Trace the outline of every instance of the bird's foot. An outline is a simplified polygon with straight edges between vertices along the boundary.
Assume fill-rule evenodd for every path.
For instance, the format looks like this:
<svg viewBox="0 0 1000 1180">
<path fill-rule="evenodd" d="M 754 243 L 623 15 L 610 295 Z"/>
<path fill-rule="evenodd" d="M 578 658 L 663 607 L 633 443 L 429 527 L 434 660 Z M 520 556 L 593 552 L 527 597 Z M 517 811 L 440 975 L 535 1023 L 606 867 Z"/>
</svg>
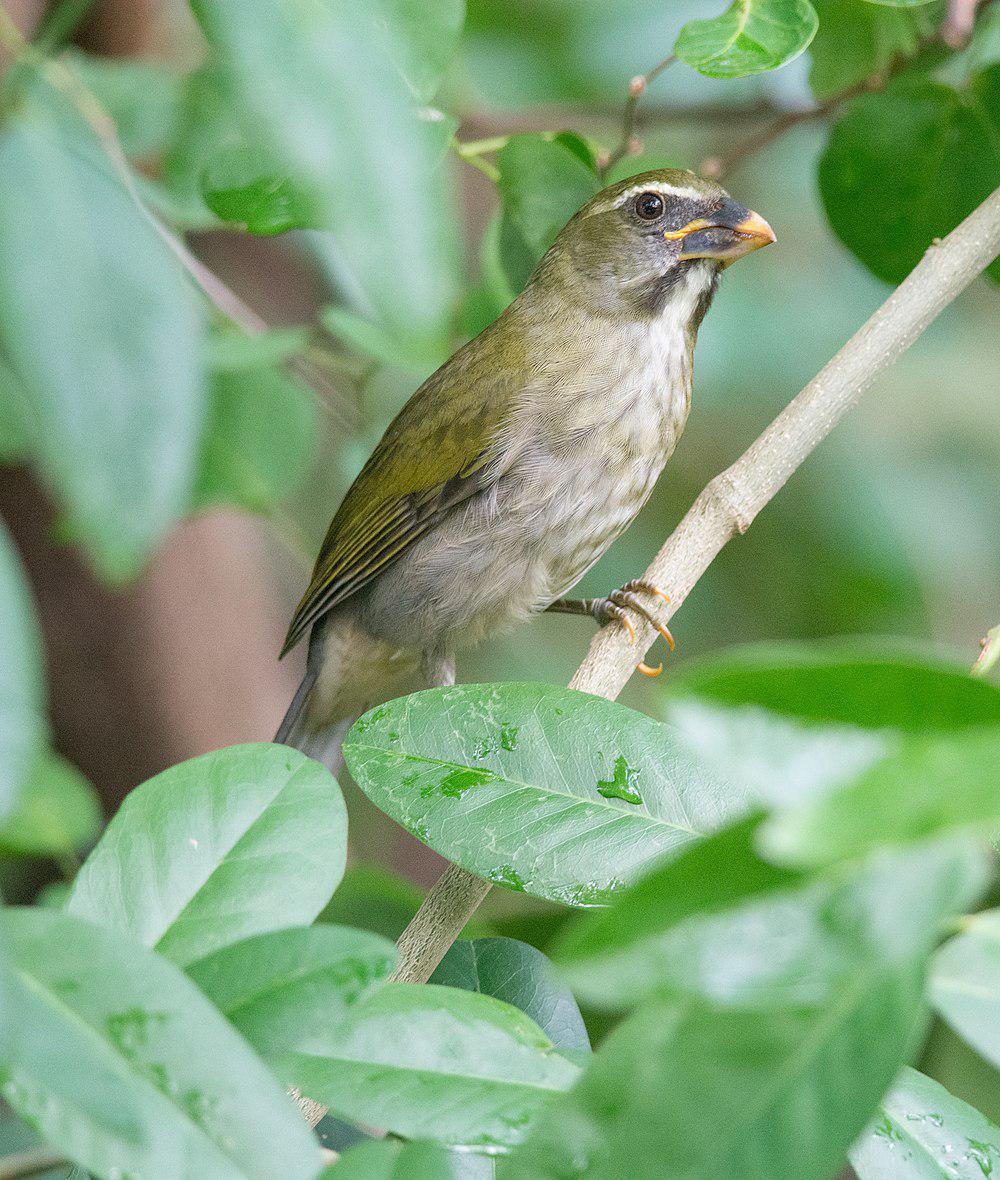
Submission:
<svg viewBox="0 0 1000 1180">
<path fill-rule="evenodd" d="M 611 592 L 608 597 L 592 600 L 591 612 L 599 625 L 603 626 L 613 621 L 617 622 L 625 629 L 634 644 L 635 638 L 635 629 L 628 612 L 633 611 L 648 622 L 663 637 L 672 652 L 675 648 L 675 641 L 668 627 L 657 619 L 649 607 L 640 597 L 640 592 L 659 598 L 666 604 L 670 603 L 669 595 L 653 584 L 643 579 L 636 579 Z M 649 677 L 659 676 L 663 670 L 662 663 L 653 668 L 641 662 L 636 666 L 640 672 Z"/>
</svg>

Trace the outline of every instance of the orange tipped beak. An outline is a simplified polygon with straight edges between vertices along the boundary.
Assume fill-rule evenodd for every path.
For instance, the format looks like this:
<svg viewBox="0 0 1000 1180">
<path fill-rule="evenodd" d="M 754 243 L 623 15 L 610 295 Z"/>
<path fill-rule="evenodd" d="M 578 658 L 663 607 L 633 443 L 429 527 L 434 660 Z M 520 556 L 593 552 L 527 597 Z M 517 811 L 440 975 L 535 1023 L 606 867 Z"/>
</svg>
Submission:
<svg viewBox="0 0 1000 1180">
<path fill-rule="evenodd" d="M 667 240 L 680 240 L 682 244 L 679 259 L 684 260 L 702 258 L 719 260 L 726 265 L 776 240 L 775 234 L 763 217 L 728 199 L 720 210 L 709 218 L 698 218 L 679 230 L 665 233 Z"/>
</svg>

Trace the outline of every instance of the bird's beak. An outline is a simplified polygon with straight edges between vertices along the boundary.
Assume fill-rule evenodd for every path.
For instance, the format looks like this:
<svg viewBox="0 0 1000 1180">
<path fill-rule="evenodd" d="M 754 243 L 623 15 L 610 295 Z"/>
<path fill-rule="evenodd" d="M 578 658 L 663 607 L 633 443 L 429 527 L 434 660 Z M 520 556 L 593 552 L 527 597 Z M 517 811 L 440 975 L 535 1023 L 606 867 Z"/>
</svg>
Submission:
<svg viewBox="0 0 1000 1180">
<path fill-rule="evenodd" d="M 664 233 L 667 240 L 680 240 L 682 244 L 679 259 L 684 260 L 703 258 L 719 260 L 726 266 L 741 257 L 776 240 L 773 230 L 762 217 L 733 201 L 727 200 L 722 207 L 709 217 L 696 219 L 681 229 Z"/>
</svg>

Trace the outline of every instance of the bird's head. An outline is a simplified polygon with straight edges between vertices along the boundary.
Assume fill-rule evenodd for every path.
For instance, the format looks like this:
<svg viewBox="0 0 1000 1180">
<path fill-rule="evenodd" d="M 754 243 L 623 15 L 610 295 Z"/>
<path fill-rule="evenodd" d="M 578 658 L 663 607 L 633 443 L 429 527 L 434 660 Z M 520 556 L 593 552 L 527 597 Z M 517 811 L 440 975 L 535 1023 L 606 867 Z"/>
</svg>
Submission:
<svg viewBox="0 0 1000 1180">
<path fill-rule="evenodd" d="M 681 169 L 662 169 L 633 176 L 603 190 L 577 212 L 560 233 L 540 272 L 574 288 L 574 299 L 606 314 L 657 315 L 677 288 L 704 288 L 707 298 L 714 289 L 720 271 L 735 260 L 776 239 L 767 221 L 736 201 L 718 184 Z"/>
</svg>

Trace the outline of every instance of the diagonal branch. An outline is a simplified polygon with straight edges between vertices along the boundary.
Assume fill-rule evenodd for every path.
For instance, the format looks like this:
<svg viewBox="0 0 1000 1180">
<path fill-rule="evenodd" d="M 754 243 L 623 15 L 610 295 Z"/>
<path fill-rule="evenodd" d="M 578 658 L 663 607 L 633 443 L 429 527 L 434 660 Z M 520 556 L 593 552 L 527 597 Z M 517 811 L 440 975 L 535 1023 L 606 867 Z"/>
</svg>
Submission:
<svg viewBox="0 0 1000 1180">
<path fill-rule="evenodd" d="M 913 272 L 734 464 L 708 484 L 649 566 L 643 578 L 669 589 L 672 601 L 664 615 L 673 615 L 726 542 L 745 531 L 793 473 L 875 381 L 926 329 L 936 316 L 1000 253 L 1000 188 L 943 240 L 931 246 Z M 438 879 L 399 941 L 399 964 L 393 979 L 424 983 L 488 892 L 490 884 L 452 864 Z M 658 633 L 644 620 L 637 618 L 635 646 L 621 628 L 605 627 L 595 637 L 586 656 L 569 687 L 615 700 L 633 672 L 637 656 L 649 650 Z"/>
</svg>

